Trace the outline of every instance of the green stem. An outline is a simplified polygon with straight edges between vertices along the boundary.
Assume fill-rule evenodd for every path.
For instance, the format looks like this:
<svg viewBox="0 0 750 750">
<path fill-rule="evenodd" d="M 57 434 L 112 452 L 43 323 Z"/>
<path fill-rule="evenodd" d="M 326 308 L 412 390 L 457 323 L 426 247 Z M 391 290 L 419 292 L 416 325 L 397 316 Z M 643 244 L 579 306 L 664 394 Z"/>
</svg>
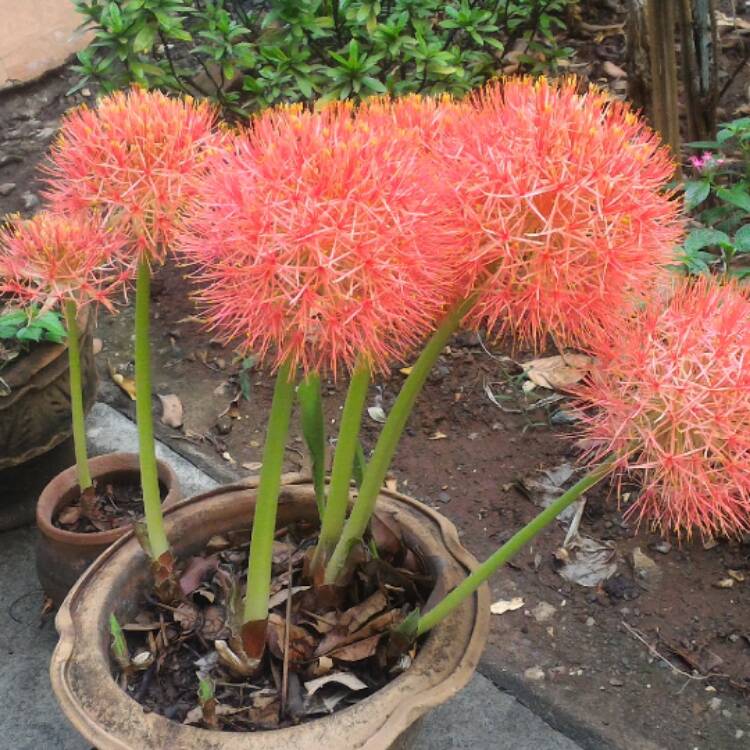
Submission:
<svg viewBox="0 0 750 750">
<path fill-rule="evenodd" d="M 150 317 L 150 269 L 146 260 L 140 260 L 137 268 L 135 315 L 135 370 L 136 414 L 139 442 L 139 456 L 141 483 L 147 531 L 152 559 L 157 560 L 170 549 L 164 526 L 156 458 L 153 426 L 149 331 Z"/>
<path fill-rule="evenodd" d="M 323 517 L 319 539 L 313 558 L 311 567 L 314 572 L 324 565 L 339 540 L 344 523 L 350 495 L 350 485 L 361 422 L 370 376 L 370 369 L 367 363 L 360 360 L 353 371 L 341 418 L 332 471 L 328 499 Z"/>
<path fill-rule="evenodd" d="M 441 621 L 473 593 L 498 569 L 516 554 L 582 494 L 610 473 L 614 464 L 614 459 L 608 459 L 580 480 L 512 537 L 436 605 L 418 620 L 417 635 L 427 632 Z"/>
<path fill-rule="evenodd" d="M 336 583 L 345 568 L 351 550 L 355 543 L 363 537 L 375 507 L 376 501 L 397 446 L 415 402 L 432 367 L 464 316 L 476 300 L 473 295 L 451 309 L 420 355 L 403 385 L 381 432 L 372 457 L 366 468 L 359 494 L 326 569 L 325 583 Z"/>
<path fill-rule="evenodd" d="M 71 409 L 73 436 L 79 488 L 82 492 L 92 486 L 92 482 L 88 460 L 85 427 L 85 417 L 80 350 L 80 340 L 81 336 L 77 320 L 77 307 L 75 301 L 69 300 L 63 305 L 67 331 L 67 342 L 69 361 L 69 371 L 71 402 Z"/>
<path fill-rule="evenodd" d="M 251 537 L 244 615 L 244 623 L 267 619 L 271 575 L 273 544 L 275 533 L 278 500 L 286 441 L 294 397 L 295 384 L 289 364 L 285 364 L 279 369 L 276 379 L 264 450 Z"/>
</svg>

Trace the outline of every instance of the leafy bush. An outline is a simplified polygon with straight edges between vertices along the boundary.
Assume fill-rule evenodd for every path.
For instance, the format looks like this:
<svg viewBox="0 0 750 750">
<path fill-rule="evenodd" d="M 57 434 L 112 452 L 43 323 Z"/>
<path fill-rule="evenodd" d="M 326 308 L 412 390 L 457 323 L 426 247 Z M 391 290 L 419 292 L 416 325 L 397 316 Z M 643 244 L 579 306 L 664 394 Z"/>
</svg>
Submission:
<svg viewBox="0 0 750 750">
<path fill-rule="evenodd" d="M 750 267 L 745 263 L 750 262 L 750 118 L 746 117 L 721 125 L 715 141 L 699 141 L 687 145 L 701 151 L 700 156 L 691 157 L 690 162 L 695 175 L 684 184 L 686 209 L 693 212 L 698 224 L 688 235 L 682 247 L 681 260 L 685 271 L 698 274 L 716 270 L 742 278 L 750 276 Z"/>
<path fill-rule="evenodd" d="M 46 341 L 54 343 L 63 343 L 66 338 L 66 333 L 61 321 L 59 314 L 53 311 L 47 311 L 40 313 L 37 307 L 33 306 L 27 309 L 11 311 L 0 313 L 0 342 L 7 342 L 21 344 Z"/>
<path fill-rule="evenodd" d="M 97 34 L 91 46 L 79 54 L 80 87 L 93 78 L 108 91 L 133 83 L 217 99 L 226 108 L 244 111 L 280 102 L 358 98 L 375 93 L 446 92 L 461 94 L 499 72 L 507 55 L 520 40 L 525 45 L 518 61 L 533 72 L 540 67 L 555 68 L 560 58 L 570 54 L 570 49 L 557 47 L 554 33 L 564 28 L 563 13 L 571 0 L 368 0 L 196 0 L 192 3 L 175 0 L 74 0 Z"/>
</svg>

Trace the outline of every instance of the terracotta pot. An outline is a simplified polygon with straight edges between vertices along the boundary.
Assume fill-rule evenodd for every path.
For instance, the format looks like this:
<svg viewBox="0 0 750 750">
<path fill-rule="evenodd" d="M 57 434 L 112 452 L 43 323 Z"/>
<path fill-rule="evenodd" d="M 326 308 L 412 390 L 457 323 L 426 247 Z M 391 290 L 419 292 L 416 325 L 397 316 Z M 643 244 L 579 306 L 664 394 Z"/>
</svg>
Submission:
<svg viewBox="0 0 750 750">
<path fill-rule="evenodd" d="M 72 466 L 57 475 L 47 484 L 39 498 L 36 511 L 36 523 L 40 533 L 36 548 L 36 565 L 38 578 L 45 592 L 56 604 L 62 602 L 69 590 L 84 571 L 105 549 L 130 532 L 129 525 L 106 531 L 87 533 L 71 532 L 54 526 L 52 520 L 58 512 L 73 501 L 79 494 L 76 466 Z M 111 453 L 92 458 L 89 463 L 92 478 L 101 482 L 130 480 L 138 483 L 140 475 L 138 455 L 129 453 Z M 162 461 L 157 461 L 159 479 L 162 491 L 164 506 L 173 505 L 182 497 L 176 476 L 170 467 Z"/>
<path fill-rule="evenodd" d="M 410 668 L 376 693 L 355 705 L 308 723 L 276 730 L 247 733 L 216 732 L 180 724 L 153 713 L 149 713 L 118 687 L 111 674 L 108 619 L 114 611 L 122 623 L 135 615 L 143 588 L 149 585 L 149 562 L 131 534 L 110 547 L 78 581 L 57 613 L 56 624 L 60 638 L 51 662 L 51 681 L 58 701 L 75 728 L 98 750 L 230 750 L 381 750 L 410 747 L 416 723 L 431 708 L 447 700 L 468 682 L 477 666 L 487 635 L 489 620 L 489 590 L 484 586 L 429 634 Z M 386 491 L 379 497 L 378 514 L 387 514 L 402 528 L 407 545 L 420 552 L 437 581 L 431 602 L 454 586 L 477 563 L 460 545 L 454 525 L 416 500 Z M 211 536 L 249 526 L 256 499 L 255 487 L 238 485 L 223 488 L 183 501 L 166 512 L 167 531 L 179 558 L 199 553 Z M 278 522 L 280 526 L 298 520 L 314 521 L 317 517 L 313 488 L 306 482 L 291 484 L 287 478 L 280 497 Z"/>
<path fill-rule="evenodd" d="M 34 518 L 34 504 L 43 487 L 58 471 L 71 464 L 67 454 L 72 455 L 72 445 L 66 445 L 72 432 L 67 346 L 43 342 L 35 345 L 30 351 L 4 367 L 0 375 L 4 382 L 2 393 L 9 391 L 8 395 L 0 395 L 0 486 L 3 490 L 0 500 L 0 529 L 9 529 L 32 522 Z M 79 320 L 82 332 L 81 351 L 84 404 L 87 412 L 96 399 L 97 378 L 92 345 L 93 318 L 84 309 Z"/>
</svg>

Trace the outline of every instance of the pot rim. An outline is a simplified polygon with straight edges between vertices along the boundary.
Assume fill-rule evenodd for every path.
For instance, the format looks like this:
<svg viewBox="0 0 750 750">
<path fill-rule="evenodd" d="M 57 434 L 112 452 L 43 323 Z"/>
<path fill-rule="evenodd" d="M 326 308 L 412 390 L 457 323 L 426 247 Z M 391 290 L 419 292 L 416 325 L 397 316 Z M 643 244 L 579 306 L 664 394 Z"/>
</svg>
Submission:
<svg viewBox="0 0 750 750">
<path fill-rule="evenodd" d="M 88 532 L 75 532 L 59 528 L 51 520 L 57 511 L 73 500 L 66 497 L 78 487 L 77 467 L 73 465 L 53 477 L 43 490 L 38 500 L 36 508 L 36 526 L 44 536 L 54 541 L 70 545 L 83 546 L 100 546 L 112 543 L 131 533 L 132 529 L 128 525 L 104 531 Z M 89 459 L 89 466 L 92 479 L 98 479 L 113 474 L 133 472 L 138 480 L 140 475 L 139 454 L 127 452 L 113 452 L 96 456 Z M 162 502 L 164 506 L 174 504 L 180 497 L 178 480 L 176 474 L 167 462 L 157 459 L 157 468 L 159 481 L 165 488 L 167 492 Z"/>
<path fill-rule="evenodd" d="M 470 616 L 470 632 L 461 645 L 461 660 L 437 684 L 421 685 L 417 675 L 417 693 L 411 693 L 409 701 L 400 702 L 388 711 L 386 722 L 377 728 L 366 742 L 356 746 L 364 750 L 380 750 L 391 745 L 405 730 L 431 708 L 445 701 L 466 685 L 476 669 L 488 634 L 490 617 L 490 592 L 486 582 L 472 596 L 473 605 Z M 84 604 L 75 601 L 97 570 L 103 568 L 132 537 L 132 530 L 104 551 L 75 584 L 62 604 L 54 621 L 60 637 L 50 664 L 50 674 L 53 690 L 67 717 L 78 731 L 89 741 L 95 744 L 107 741 L 106 747 L 133 750 L 125 741 L 106 732 L 105 728 L 89 717 L 67 677 L 78 640 L 72 613 L 79 611 Z M 461 546 L 455 526 L 446 518 L 414 498 L 383 488 L 380 495 L 392 501 L 403 504 L 413 513 L 423 515 L 437 527 L 436 537 L 444 547 L 446 552 L 465 573 L 474 569 L 478 564 L 475 558 Z M 251 749 L 253 737 L 263 740 L 288 741 L 291 733 L 306 728 L 321 727 L 323 722 L 344 716 L 358 706 L 365 705 L 390 687 L 408 679 L 412 667 L 364 700 L 340 711 L 296 726 L 241 734 L 190 727 L 197 740 L 214 740 L 209 747 L 222 748 L 220 738 L 242 736 Z M 169 508 L 164 515 L 170 515 L 220 494 L 251 491 L 257 487 L 257 477 L 245 482 L 223 486 L 181 501 Z M 309 479 L 297 473 L 283 477 L 285 485 L 310 485 Z M 440 623 L 429 634 L 420 651 L 424 651 L 447 623 Z M 123 691 L 122 698 L 135 712 L 142 707 Z M 153 714 L 151 720 L 164 721 L 184 729 L 183 725 Z"/>
</svg>

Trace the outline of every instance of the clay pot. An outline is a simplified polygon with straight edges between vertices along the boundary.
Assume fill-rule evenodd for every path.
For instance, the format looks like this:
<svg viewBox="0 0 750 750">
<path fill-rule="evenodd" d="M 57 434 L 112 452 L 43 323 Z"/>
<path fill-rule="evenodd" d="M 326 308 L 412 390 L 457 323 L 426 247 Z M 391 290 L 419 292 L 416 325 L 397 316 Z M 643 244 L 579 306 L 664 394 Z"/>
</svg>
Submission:
<svg viewBox="0 0 750 750">
<path fill-rule="evenodd" d="M 67 455 L 72 455 L 72 445 L 60 445 L 67 442 L 72 432 L 67 346 L 62 344 L 40 343 L 2 369 L 0 375 L 4 383 L 0 400 L 0 485 L 3 489 L 0 505 L 0 529 L 7 529 L 33 522 L 34 504 L 43 487 L 62 467 L 71 465 Z M 84 403 L 87 412 L 96 399 L 97 378 L 92 345 L 93 319 L 84 308 L 78 320 L 83 333 L 81 340 L 81 357 Z M 59 446 L 59 450 L 48 453 Z"/>
<path fill-rule="evenodd" d="M 88 533 L 71 532 L 54 526 L 52 520 L 59 511 L 80 495 L 76 467 L 72 466 L 58 474 L 47 484 L 39 498 L 36 511 L 36 523 L 40 533 L 36 548 L 36 565 L 38 578 L 46 594 L 57 604 L 61 602 L 67 593 L 86 568 L 109 546 L 130 532 L 129 525 L 105 531 Z M 92 478 L 101 483 L 129 480 L 138 483 L 140 475 L 138 455 L 129 453 L 111 453 L 92 458 L 89 463 Z M 164 506 L 172 505 L 182 498 L 176 476 L 170 467 L 162 461 L 157 461 L 159 481 L 161 486 Z"/>
<path fill-rule="evenodd" d="M 101 750 L 276 750 L 291 748 L 295 750 L 381 750 L 411 747 L 418 720 L 433 707 L 449 699 L 470 680 L 483 650 L 489 625 L 489 590 L 485 586 L 430 632 L 409 669 L 373 695 L 334 714 L 300 725 L 276 730 L 241 733 L 211 731 L 177 723 L 154 713 L 147 713 L 115 683 L 111 671 L 108 618 L 114 612 L 122 623 L 135 616 L 142 591 L 149 586 L 149 562 L 133 536 L 128 534 L 107 550 L 78 581 L 57 613 L 56 624 L 60 637 L 50 667 L 53 690 L 67 717 L 87 741 Z M 387 516 L 402 529 L 407 546 L 419 552 L 437 581 L 428 606 L 476 566 L 476 561 L 461 547 L 455 527 L 436 512 L 411 498 L 385 491 L 379 498 L 378 513 Z M 166 512 L 167 531 L 179 559 L 200 553 L 211 536 L 249 526 L 256 500 L 256 487 L 237 485 L 218 489 L 181 502 Z M 313 488 L 307 481 L 292 485 L 287 478 L 281 493 L 278 514 L 279 527 L 298 520 L 316 521 L 317 513 Z"/>
</svg>

